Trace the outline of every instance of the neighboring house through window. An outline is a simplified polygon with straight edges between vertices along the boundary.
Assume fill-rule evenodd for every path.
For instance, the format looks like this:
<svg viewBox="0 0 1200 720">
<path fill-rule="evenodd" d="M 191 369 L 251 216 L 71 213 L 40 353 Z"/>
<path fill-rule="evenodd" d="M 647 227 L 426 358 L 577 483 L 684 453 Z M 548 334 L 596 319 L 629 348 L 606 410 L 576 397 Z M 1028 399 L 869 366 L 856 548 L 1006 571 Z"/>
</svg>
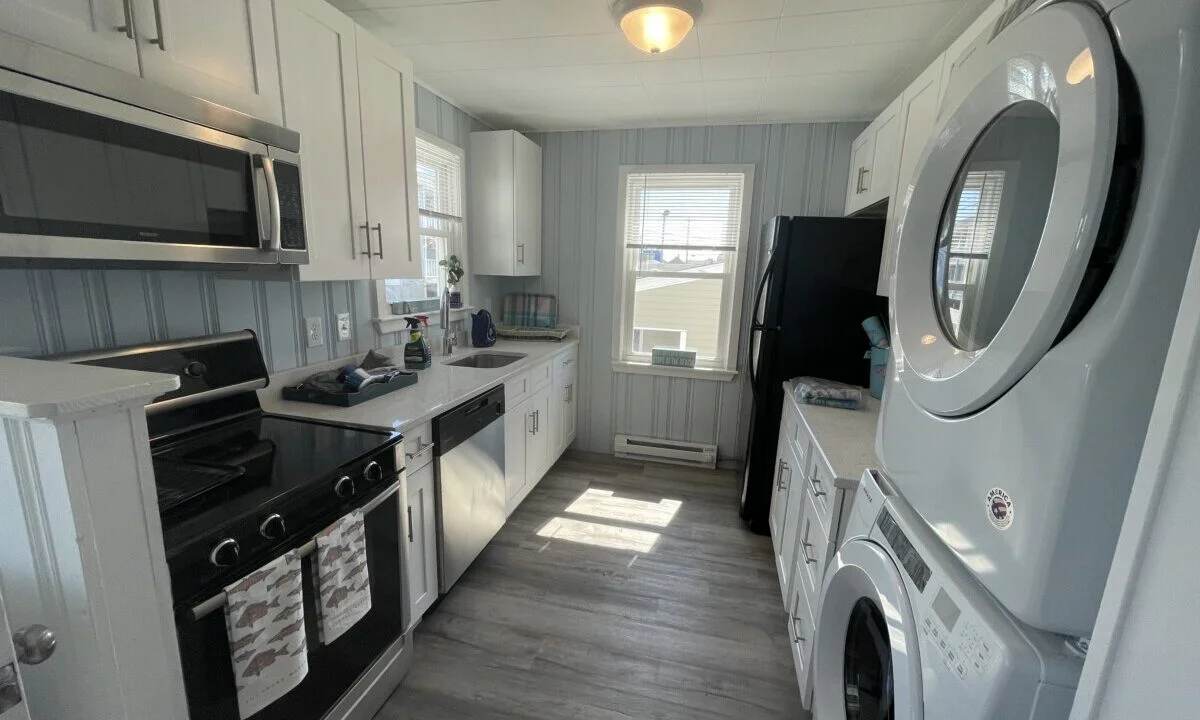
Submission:
<svg viewBox="0 0 1200 720">
<path fill-rule="evenodd" d="M 423 275 L 423 279 L 390 279 L 385 281 L 386 303 L 439 299 L 446 284 L 446 272 L 438 263 L 453 254 L 466 264 L 464 223 L 465 209 L 465 171 L 463 150 L 419 131 L 416 142 L 417 178 L 417 198 L 420 228 L 420 247 Z"/>
<path fill-rule="evenodd" d="M 749 231 L 749 204 L 753 187 L 753 165 L 677 165 L 673 166 L 626 166 L 621 168 L 621 254 L 614 359 L 618 363 L 647 365 L 654 347 L 696 350 L 698 368 L 734 372 L 740 323 L 746 244 Z"/>
</svg>

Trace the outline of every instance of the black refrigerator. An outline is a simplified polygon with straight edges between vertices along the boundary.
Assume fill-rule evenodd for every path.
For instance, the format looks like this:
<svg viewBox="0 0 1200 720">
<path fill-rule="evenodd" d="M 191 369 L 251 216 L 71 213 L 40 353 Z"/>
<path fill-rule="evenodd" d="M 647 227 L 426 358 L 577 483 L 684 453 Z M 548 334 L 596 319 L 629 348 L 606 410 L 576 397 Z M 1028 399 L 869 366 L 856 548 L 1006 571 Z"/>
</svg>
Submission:
<svg viewBox="0 0 1200 720">
<path fill-rule="evenodd" d="M 752 531 L 767 535 L 776 452 L 783 405 L 782 382 L 798 376 L 811 376 L 865 386 L 869 383 L 868 339 L 860 323 L 872 315 L 887 318 L 887 299 L 876 295 L 885 224 L 880 218 L 775 217 L 764 229 L 763 240 L 771 255 L 757 284 L 752 307 L 749 358 L 752 409 L 741 499 L 741 515 Z"/>
</svg>

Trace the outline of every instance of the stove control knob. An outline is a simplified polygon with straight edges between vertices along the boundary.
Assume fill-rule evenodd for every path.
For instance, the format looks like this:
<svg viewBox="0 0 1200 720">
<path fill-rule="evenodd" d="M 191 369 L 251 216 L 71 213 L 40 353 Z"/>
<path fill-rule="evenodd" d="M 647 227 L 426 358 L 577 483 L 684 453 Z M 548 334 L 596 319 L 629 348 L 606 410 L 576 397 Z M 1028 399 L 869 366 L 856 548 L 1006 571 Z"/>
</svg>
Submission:
<svg viewBox="0 0 1200 720">
<path fill-rule="evenodd" d="M 264 519 L 260 525 L 259 532 L 262 537 L 267 540 L 272 541 L 280 539 L 286 533 L 286 527 L 282 516 L 275 512 Z"/>
<path fill-rule="evenodd" d="M 383 479 L 383 470 L 379 463 L 371 460 L 365 467 L 363 471 L 364 478 L 370 483 L 376 483 Z"/>
<path fill-rule="evenodd" d="M 200 378 L 209 370 L 206 364 L 200 361 L 195 360 L 186 364 L 183 370 L 184 374 L 193 378 Z"/>
<path fill-rule="evenodd" d="M 239 557 L 240 547 L 238 542 L 231 538 L 226 538 L 217 543 L 212 550 L 209 557 L 211 564 L 219 568 L 229 567 L 236 563 Z"/>
<path fill-rule="evenodd" d="M 351 497 L 355 491 L 353 480 L 348 476 L 343 476 L 334 483 L 334 491 L 337 496 L 344 499 Z"/>
</svg>

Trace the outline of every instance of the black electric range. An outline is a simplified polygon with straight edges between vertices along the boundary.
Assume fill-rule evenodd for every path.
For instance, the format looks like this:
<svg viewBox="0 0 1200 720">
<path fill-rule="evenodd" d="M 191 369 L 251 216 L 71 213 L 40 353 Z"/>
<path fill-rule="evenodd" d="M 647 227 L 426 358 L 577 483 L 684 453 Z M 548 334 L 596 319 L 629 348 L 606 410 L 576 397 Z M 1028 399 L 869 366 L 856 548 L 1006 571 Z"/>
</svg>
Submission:
<svg viewBox="0 0 1200 720">
<path fill-rule="evenodd" d="M 368 569 L 374 608 L 333 645 L 309 646 L 309 674 L 297 688 L 255 716 L 255 720 L 319 718 L 348 691 L 373 661 L 401 636 L 407 623 L 404 581 L 403 451 L 399 434 L 275 416 L 262 412 L 256 391 L 268 385 L 268 374 L 256 336 L 250 330 L 236 333 L 57 358 L 85 364 L 177 374 L 182 387 L 154 400 L 146 409 L 157 496 L 191 717 L 218 720 L 237 717 L 236 691 L 225 633 L 223 588 L 290 551 L 311 552 L 313 536 L 346 513 L 361 509 L 366 517 Z M 307 561 L 304 565 L 306 619 L 312 637 L 317 637 L 315 589 Z"/>
</svg>

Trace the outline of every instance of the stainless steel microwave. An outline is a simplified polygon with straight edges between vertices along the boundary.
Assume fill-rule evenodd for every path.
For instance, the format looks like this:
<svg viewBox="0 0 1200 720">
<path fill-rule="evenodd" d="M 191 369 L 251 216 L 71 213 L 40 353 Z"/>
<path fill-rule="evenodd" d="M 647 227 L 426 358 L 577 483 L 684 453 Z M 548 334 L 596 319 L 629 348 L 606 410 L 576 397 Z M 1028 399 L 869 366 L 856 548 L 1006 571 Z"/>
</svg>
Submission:
<svg viewBox="0 0 1200 720">
<path fill-rule="evenodd" d="M 0 68 L 0 262 L 37 262 L 187 263 L 263 265 L 308 263 L 301 182 L 298 133 L 133 77 L 102 83 L 102 94 Z"/>
</svg>

